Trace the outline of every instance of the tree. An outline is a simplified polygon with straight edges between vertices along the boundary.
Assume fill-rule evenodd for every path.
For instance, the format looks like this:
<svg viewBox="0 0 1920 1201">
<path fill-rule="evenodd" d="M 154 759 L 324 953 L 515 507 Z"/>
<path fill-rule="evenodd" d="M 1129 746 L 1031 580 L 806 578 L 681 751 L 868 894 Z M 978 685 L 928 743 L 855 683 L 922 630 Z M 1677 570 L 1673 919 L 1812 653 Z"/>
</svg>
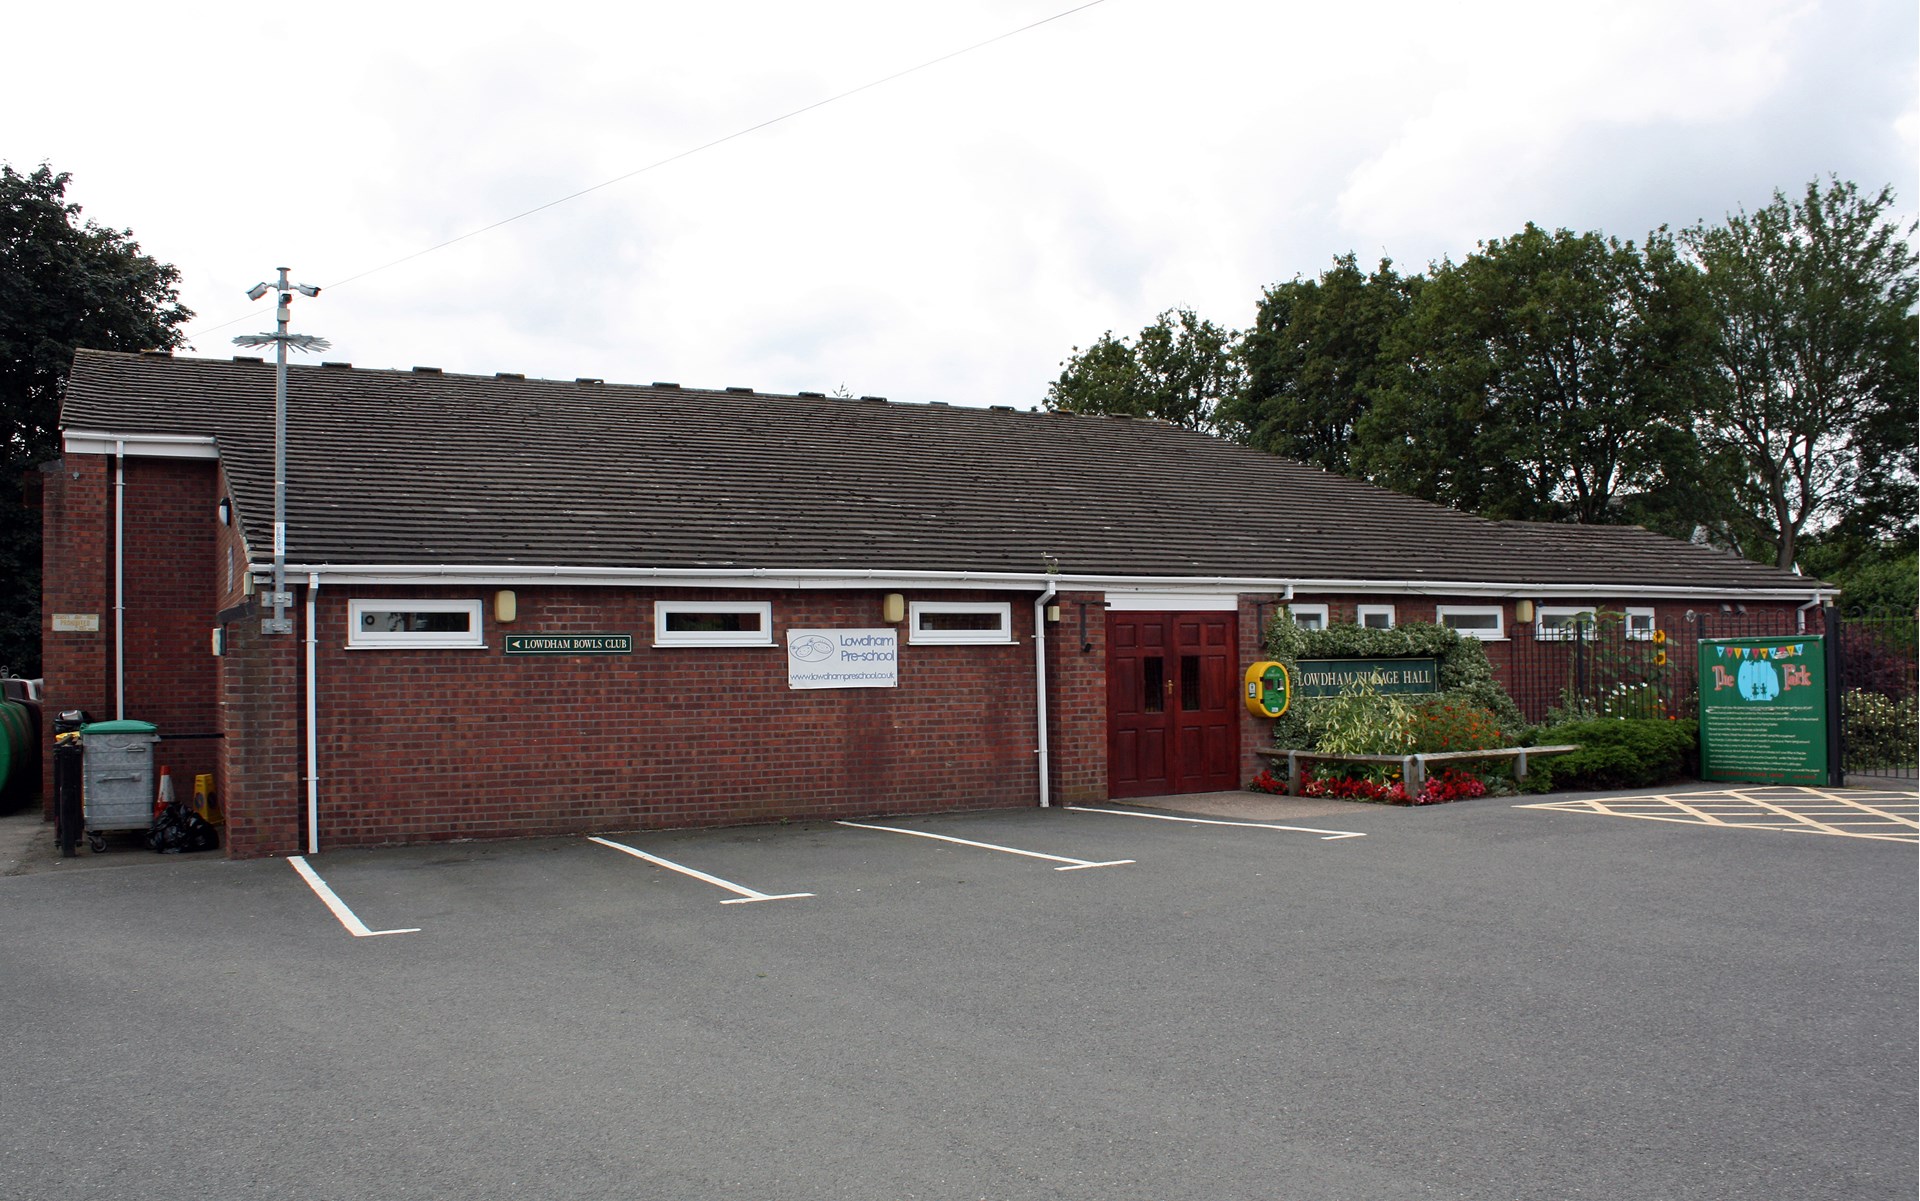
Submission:
<svg viewBox="0 0 1920 1201">
<path fill-rule="evenodd" d="M 81 209 L 64 198 L 70 176 L 42 165 L 27 176 L 0 162 L 0 669 L 37 674 L 39 663 L 40 532 L 25 501 L 25 476 L 34 466 L 58 456 L 58 413 L 75 349 L 83 347 L 114 350 L 171 349 L 185 344 L 178 327 L 193 316 L 177 302 L 178 270 L 142 253 L 130 230 L 114 230 L 79 220 Z"/>
<path fill-rule="evenodd" d="M 1159 418 L 1186 427 L 1231 435 L 1237 431 L 1221 425 L 1219 413 L 1245 387 L 1238 334 L 1199 317 L 1189 309 L 1164 311 L 1131 342 L 1107 332 L 1084 351 L 1075 346 L 1058 379 L 1050 385 L 1044 401 L 1048 409 L 1085 413 Z"/>
<path fill-rule="evenodd" d="M 1712 358 L 1696 429 L 1703 448 L 1731 467 L 1732 506 L 1718 532 L 1747 555 L 1791 567 L 1803 536 L 1850 517 L 1886 532 L 1911 530 L 1914 509 L 1916 376 L 1920 376 L 1920 341 L 1916 341 L 1914 254 L 1902 229 L 1886 217 L 1895 202 L 1891 187 L 1867 198 L 1850 182 L 1814 180 L 1798 201 L 1776 191 L 1772 203 L 1754 213 L 1738 212 L 1718 226 L 1689 228 L 1682 241 L 1701 270 L 1715 325 Z"/>
<path fill-rule="evenodd" d="M 1598 524 L 1661 516 L 1682 532 L 1692 481 L 1701 478 L 1687 415 L 1708 336 L 1696 278 L 1664 230 L 1650 234 L 1644 248 L 1594 233 L 1548 232 L 1529 223 L 1519 235 L 1486 243 L 1460 264 L 1437 263 L 1386 340 L 1387 357 L 1394 365 L 1373 405 L 1357 422 L 1353 465 L 1378 483 L 1494 518 Z"/>
<path fill-rule="evenodd" d="M 1243 397 L 1221 409 L 1224 422 L 1247 430 L 1247 440 L 1257 448 L 1347 474 L 1354 430 L 1381 388 L 1385 370 L 1380 357 L 1386 338 L 1406 314 L 1418 277 L 1401 278 L 1384 258 L 1371 276 L 1365 275 L 1350 252 L 1314 280 L 1296 279 L 1269 287 L 1261 299 L 1254 326 L 1246 335 L 1247 384 Z"/>
</svg>

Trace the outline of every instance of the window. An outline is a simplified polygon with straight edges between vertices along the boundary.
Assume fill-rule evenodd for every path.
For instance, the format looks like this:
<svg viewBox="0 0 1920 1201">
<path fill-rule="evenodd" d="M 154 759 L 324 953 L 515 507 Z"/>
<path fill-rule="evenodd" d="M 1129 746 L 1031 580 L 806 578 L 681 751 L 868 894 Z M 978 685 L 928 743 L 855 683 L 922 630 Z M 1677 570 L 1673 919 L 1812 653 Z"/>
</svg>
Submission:
<svg viewBox="0 0 1920 1201">
<path fill-rule="evenodd" d="M 774 645 L 771 601 L 656 601 L 655 606 L 655 647 L 726 647 Z"/>
<path fill-rule="evenodd" d="M 1624 626 L 1628 639 L 1647 640 L 1653 638 L 1656 628 L 1655 610 L 1650 607 L 1627 607 L 1624 611 L 1625 617 Z"/>
<path fill-rule="evenodd" d="M 1499 606 L 1457 606 L 1441 605 L 1436 607 L 1436 620 L 1440 624 L 1454 630 L 1462 636 L 1485 640 L 1504 640 L 1504 609 Z"/>
<path fill-rule="evenodd" d="M 1364 628 L 1393 629 L 1395 624 L 1395 609 L 1394 605 L 1362 604 L 1357 606 L 1356 615 L 1356 623 Z"/>
<path fill-rule="evenodd" d="M 1329 612 L 1327 604 L 1295 604 L 1289 606 L 1293 620 L 1301 629 L 1316 630 L 1323 630 L 1327 628 L 1329 620 Z"/>
<path fill-rule="evenodd" d="M 349 602 L 348 648 L 364 649 L 385 648 L 479 648 L 484 647 L 480 600 L 414 600 L 356 599 Z"/>
<path fill-rule="evenodd" d="M 1590 639 L 1593 635 L 1596 622 L 1594 606 L 1540 606 L 1536 619 L 1536 638 L 1543 640 L 1565 640 L 1573 638 L 1577 629 L 1582 638 Z"/>
<path fill-rule="evenodd" d="M 1013 642 L 1010 602 L 916 602 L 909 605 L 909 642 L 915 644 L 1004 644 Z"/>
</svg>

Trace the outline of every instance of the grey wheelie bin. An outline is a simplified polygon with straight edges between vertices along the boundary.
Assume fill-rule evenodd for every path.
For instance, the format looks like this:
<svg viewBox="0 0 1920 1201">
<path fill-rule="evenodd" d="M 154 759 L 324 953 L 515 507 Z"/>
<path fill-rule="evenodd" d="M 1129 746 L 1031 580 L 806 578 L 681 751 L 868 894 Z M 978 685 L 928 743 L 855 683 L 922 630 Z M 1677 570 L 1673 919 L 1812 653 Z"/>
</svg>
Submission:
<svg viewBox="0 0 1920 1201">
<path fill-rule="evenodd" d="M 153 747 L 159 740 L 156 725 L 144 721 L 117 720 L 90 723 L 80 729 L 84 763 L 83 786 L 84 824 L 90 848 L 97 853 L 106 850 L 106 832 L 151 828 L 155 794 Z"/>
</svg>

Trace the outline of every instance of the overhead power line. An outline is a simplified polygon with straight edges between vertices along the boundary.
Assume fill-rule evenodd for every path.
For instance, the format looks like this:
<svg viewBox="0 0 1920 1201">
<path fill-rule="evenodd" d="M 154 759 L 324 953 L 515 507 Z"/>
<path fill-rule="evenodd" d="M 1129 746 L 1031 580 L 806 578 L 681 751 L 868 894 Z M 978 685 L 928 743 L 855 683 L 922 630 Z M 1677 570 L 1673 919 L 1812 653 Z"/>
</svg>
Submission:
<svg viewBox="0 0 1920 1201">
<path fill-rule="evenodd" d="M 324 285 L 327 290 L 342 287 L 561 205 L 848 98 L 879 87 L 1105 3 L 1105 0 L 1087 0 L 1087 2 L 862 84 L 674 154 L 472 230 Z M 257 310 L 194 332 L 203 335 L 248 320 L 262 310 Z"/>
</svg>

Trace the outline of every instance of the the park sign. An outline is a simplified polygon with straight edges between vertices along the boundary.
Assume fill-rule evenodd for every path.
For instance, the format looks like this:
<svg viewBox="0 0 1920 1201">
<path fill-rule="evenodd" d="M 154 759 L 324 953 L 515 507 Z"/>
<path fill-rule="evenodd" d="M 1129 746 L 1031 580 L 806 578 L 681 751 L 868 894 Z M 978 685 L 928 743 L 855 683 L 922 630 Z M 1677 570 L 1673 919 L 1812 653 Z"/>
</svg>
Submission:
<svg viewBox="0 0 1920 1201">
<path fill-rule="evenodd" d="M 1829 783 L 1831 724 L 1828 665 L 1824 638 L 1816 636 L 1764 638 L 1708 639 L 1699 642 L 1699 669 L 1701 777 L 1708 780 L 1824 785 Z"/>
<path fill-rule="evenodd" d="M 1366 689 L 1381 693 L 1432 693 L 1437 691 L 1437 660 L 1433 658 L 1340 658 L 1340 659 L 1299 659 L 1293 678 L 1293 694 L 1300 697 L 1325 697 Z"/>
</svg>

